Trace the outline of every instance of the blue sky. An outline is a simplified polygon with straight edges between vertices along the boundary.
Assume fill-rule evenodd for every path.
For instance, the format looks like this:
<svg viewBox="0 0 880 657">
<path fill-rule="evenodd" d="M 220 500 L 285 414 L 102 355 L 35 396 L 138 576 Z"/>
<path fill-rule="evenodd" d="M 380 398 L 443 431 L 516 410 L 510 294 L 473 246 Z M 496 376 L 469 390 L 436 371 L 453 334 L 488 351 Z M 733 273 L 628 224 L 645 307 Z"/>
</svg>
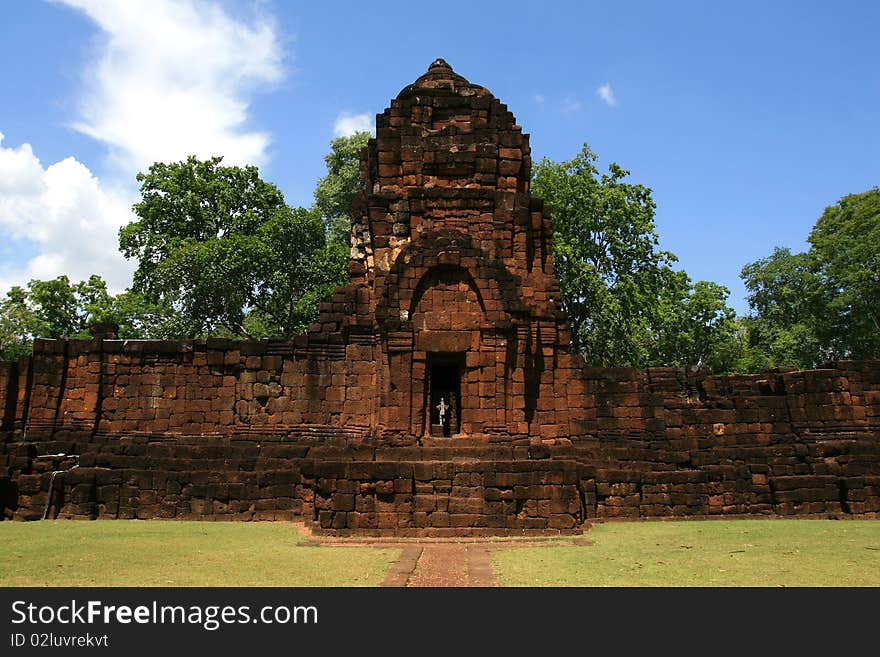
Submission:
<svg viewBox="0 0 880 657">
<path fill-rule="evenodd" d="M 508 105 L 530 137 L 535 158 L 569 159 L 587 141 L 605 165 L 614 160 L 632 172 L 632 180 L 653 188 L 662 248 L 672 251 L 692 278 L 713 280 L 731 288 L 731 302 L 740 313 L 746 310 L 739 272 L 744 264 L 769 254 L 777 244 L 799 250 L 820 212 L 841 196 L 880 184 L 880 139 L 877 127 L 880 102 L 880 2 L 628 2 L 455 2 L 433 3 L 207 2 L 63 0 L 56 2 L 20 0 L 0 4 L 0 289 L 36 276 L 103 274 L 118 289 L 128 284 L 131 267 L 116 252 L 116 229 L 131 219 L 130 204 L 138 198 L 134 174 L 156 159 L 181 159 L 189 153 L 224 155 L 229 163 L 258 163 L 264 178 L 279 185 L 290 204 L 309 205 L 333 134 L 370 122 L 404 86 L 423 73 L 433 58 L 444 57 L 461 75 L 488 88 Z"/>
</svg>

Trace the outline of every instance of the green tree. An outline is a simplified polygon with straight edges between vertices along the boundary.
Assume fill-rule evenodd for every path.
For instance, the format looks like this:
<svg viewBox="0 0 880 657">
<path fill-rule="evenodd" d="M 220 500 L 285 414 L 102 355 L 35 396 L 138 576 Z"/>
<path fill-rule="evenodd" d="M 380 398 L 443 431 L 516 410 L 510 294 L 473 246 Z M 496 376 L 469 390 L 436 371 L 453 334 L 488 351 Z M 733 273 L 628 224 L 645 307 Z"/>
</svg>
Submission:
<svg viewBox="0 0 880 657">
<path fill-rule="evenodd" d="M 30 352 L 33 339 L 37 337 L 52 338 L 90 338 L 89 325 L 93 322 L 117 322 L 120 326 L 119 336 L 125 338 L 165 337 L 155 329 L 168 319 L 170 311 L 150 304 L 137 293 L 127 292 L 115 296 L 109 293 L 105 281 L 99 276 L 93 275 L 87 280 L 72 284 L 66 275 L 50 280 L 31 280 L 26 287 L 14 286 L 0 303 L 0 359 L 16 358 Z"/>
<path fill-rule="evenodd" d="M 358 189 L 360 157 L 361 152 L 367 145 L 371 136 L 369 132 L 357 132 L 351 136 L 336 138 L 331 141 L 331 152 L 324 157 L 328 173 L 319 180 L 315 192 L 315 207 L 326 224 L 330 241 L 349 245 L 350 235 L 350 212 L 353 199 Z"/>
<path fill-rule="evenodd" d="M 554 229 L 554 265 L 560 284 L 563 308 L 570 320 L 573 348 L 583 354 L 587 362 L 596 366 L 637 365 L 648 361 L 647 336 L 659 320 L 659 299 L 668 264 L 676 260 L 672 254 L 660 250 L 654 223 L 655 204 L 647 187 L 625 181 L 629 173 L 614 163 L 606 174 L 600 174 L 595 164 L 597 157 L 585 146 L 573 160 L 556 163 L 544 158 L 533 167 L 532 191 L 544 200 L 551 213 Z"/>
<path fill-rule="evenodd" d="M 661 287 L 657 329 L 651 342 L 653 346 L 648 365 L 707 367 L 716 372 L 727 372 L 735 368 L 740 350 L 739 330 L 735 313 L 727 304 L 729 290 L 725 287 L 709 281 L 698 281 L 694 284 L 685 272 L 671 270 L 667 273 L 665 284 Z"/>
<path fill-rule="evenodd" d="M 865 192 L 845 196 L 836 204 L 825 209 L 809 236 L 810 249 L 803 253 L 792 253 L 789 249 L 778 248 L 768 257 L 746 265 L 741 274 L 749 294 L 750 315 L 746 320 L 748 343 L 742 369 L 754 371 L 779 366 L 811 368 L 830 360 L 844 358 L 880 358 L 880 230 L 880 187 Z"/>
<path fill-rule="evenodd" d="M 629 172 L 612 163 L 606 173 L 600 173 L 595 164 L 597 157 L 586 144 L 574 159 L 557 163 L 543 158 L 533 169 L 532 191 L 544 200 L 551 213 L 554 230 L 554 266 L 559 279 L 563 308 L 570 320 L 573 348 L 584 356 L 587 363 L 594 366 L 622 366 L 677 365 L 729 371 L 736 361 L 739 340 L 734 311 L 727 305 L 728 289 L 707 281 L 692 282 L 685 272 L 672 270 L 671 266 L 677 259 L 672 253 L 660 249 L 654 221 L 655 204 L 649 188 L 628 181 Z"/>
<path fill-rule="evenodd" d="M 304 331 L 317 316 L 319 302 L 330 295 L 336 287 L 345 282 L 348 260 L 348 249 L 340 243 L 328 243 L 324 224 L 315 210 L 287 208 L 276 213 L 258 230 L 255 241 L 255 260 L 260 270 L 253 275 L 252 285 L 253 293 L 248 303 L 253 307 L 246 322 L 251 335 L 290 337 Z"/>
<path fill-rule="evenodd" d="M 153 164 L 147 174 L 138 174 L 143 199 L 133 207 L 138 219 L 120 230 L 120 248 L 126 257 L 138 259 L 132 289 L 155 304 L 174 308 L 175 314 L 168 327 L 179 336 L 222 335 L 251 337 L 278 336 L 289 337 L 302 330 L 316 314 L 317 300 L 338 282 L 340 248 L 327 247 L 322 221 L 316 212 L 289 208 L 277 187 L 260 179 L 257 167 L 223 167 L 219 157 L 201 161 L 192 156 L 183 162 Z"/>
<path fill-rule="evenodd" d="M 825 209 L 809 236 L 810 252 L 818 285 L 822 290 L 827 314 L 826 321 L 819 322 L 819 331 L 825 346 L 834 356 L 859 359 L 880 358 L 880 186 L 865 192 L 844 196 L 835 204 Z"/>
<path fill-rule="evenodd" d="M 0 360 L 13 360 L 26 355 L 31 352 L 31 343 L 36 327 L 36 320 L 33 310 L 27 305 L 27 290 L 19 286 L 14 286 L 0 303 Z"/>
<path fill-rule="evenodd" d="M 770 256 L 744 266 L 741 275 L 748 292 L 747 297 L 751 314 L 744 322 L 748 334 L 747 347 L 740 368 L 747 371 L 758 371 L 774 367 L 810 368 L 816 366 L 823 356 L 823 345 L 820 338 L 823 310 L 822 291 L 814 272 L 815 266 L 809 253 L 793 254 L 788 248 L 776 248 Z"/>
<path fill-rule="evenodd" d="M 249 290 L 249 277 L 256 265 L 251 239 L 258 229 L 276 213 L 286 207 L 281 192 L 273 185 L 261 180 L 256 167 L 228 167 L 219 165 L 223 158 L 217 157 L 201 161 L 192 156 L 185 161 L 173 163 L 154 163 L 146 174 L 140 172 L 136 178 L 141 184 L 141 201 L 133 206 L 138 219 L 121 228 L 119 238 L 120 249 L 127 258 L 136 258 L 138 263 L 132 288 L 154 302 L 162 302 L 175 308 L 179 316 L 177 323 L 182 335 L 192 336 L 213 332 L 222 327 L 233 334 L 246 333 L 242 327 Z"/>
<path fill-rule="evenodd" d="M 96 277 L 92 277 L 90 281 L 72 285 L 67 276 L 63 275 L 51 280 L 31 280 L 28 284 L 26 303 L 34 311 L 29 326 L 36 336 L 49 338 L 74 337 L 86 337 L 82 334 L 87 328 L 83 300 L 85 295 L 91 301 L 97 293 Z"/>
</svg>

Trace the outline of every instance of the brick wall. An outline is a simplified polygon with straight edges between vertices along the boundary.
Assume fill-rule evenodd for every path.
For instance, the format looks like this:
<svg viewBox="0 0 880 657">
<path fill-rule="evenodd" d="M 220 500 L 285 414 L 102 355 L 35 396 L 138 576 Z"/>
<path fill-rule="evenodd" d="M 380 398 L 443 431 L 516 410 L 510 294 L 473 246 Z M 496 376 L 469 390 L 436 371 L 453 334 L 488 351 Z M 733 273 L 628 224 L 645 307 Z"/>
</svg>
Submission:
<svg viewBox="0 0 880 657">
<path fill-rule="evenodd" d="M 36 340 L 31 366 L 33 379 L 27 386 L 29 401 L 8 412 L 7 424 L 26 422 L 29 440 L 39 442 L 67 435 L 87 439 L 93 434 L 150 434 L 195 435 L 228 434 L 236 430 L 264 428 L 275 430 L 309 424 L 334 424 L 363 432 L 368 429 L 375 380 L 371 348 L 363 345 L 341 345 L 330 358 L 323 349 L 297 351 L 292 343 L 246 342 L 212 339 L 181 341 L 67 340 Z M 16 392 L 11 383 L 23 378 L 4 375 L 4 398 Z"/>
<path fill-rule="evenodd" d="M 18 378 L 17 363 L 10 361 L 0 361 L 0 432 L 11 431 L 12 429 L 16 412 L 15 405 L 15 399 L 17 395 L 17 382 Z"/>
<path fill-rule="evenodd" d="M 541 402 L 539 414 L 550 422 L 531 432 L 401 440 L 384 438 L 363 424 L 344 424 L 343 416 L 365 421 L 361 413 L 344 414 L 350 396 L 375 400 L 375 377 L 366 372 L 366 359 L 321 361 L 304 353 L 273 354 L 277 344 L 220 341 L 134 342 L 106 341 L 39 341 L 31 364 L 32 380 L 28 389 L 28 363 L 4 364 L 0 371 L 5 429 L 0 465 L 0 495 L 7 517 L 40 518 L 53 488 L 50 517 L 147 517 L 265 519 L 304 516 L 327 530 L 429 533 L 569 531 L 584 519 L 740 515 L 877 515 L 880 508 L 880 362 L 841 362 L 822 370 L 723 376 L 672 368 L 563 370 L 567 384 L 549 388 L 552 404 Z M 327 394 L 337 382 L 342 394 Z"/>
<path fill-rule="evenodd" d="M 573 443 L 586 442 L 582 458 L 595 466 L 596 515 L 608 517 L 642 517 L 741 514 L 875 514 L 880 512 L 880 363 L 876 362 L 841 362 L 828 369 L 809 371 L 777 371 L 753 375 L 714 376 L 666 368 L 645 370 L 585 370 L 588 405 L 582 418 L 574 419 Z"/>
</svg>

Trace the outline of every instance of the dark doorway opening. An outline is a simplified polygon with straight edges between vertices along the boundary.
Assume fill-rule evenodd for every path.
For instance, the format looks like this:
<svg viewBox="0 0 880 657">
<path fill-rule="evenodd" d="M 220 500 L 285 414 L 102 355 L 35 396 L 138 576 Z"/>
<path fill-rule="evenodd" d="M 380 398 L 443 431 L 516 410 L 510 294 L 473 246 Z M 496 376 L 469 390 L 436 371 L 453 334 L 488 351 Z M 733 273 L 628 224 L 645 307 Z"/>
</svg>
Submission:
<svg viewBox="0 0 880 657">
<path fill-rule="evenodd" d="M 464 354 L 450 354 L 428 354 L 428 399 L 429 435 L 434 436 L 451 436 L 460 432 L 461 386 L 461 377 L 464 365 Z"/>
</svg>

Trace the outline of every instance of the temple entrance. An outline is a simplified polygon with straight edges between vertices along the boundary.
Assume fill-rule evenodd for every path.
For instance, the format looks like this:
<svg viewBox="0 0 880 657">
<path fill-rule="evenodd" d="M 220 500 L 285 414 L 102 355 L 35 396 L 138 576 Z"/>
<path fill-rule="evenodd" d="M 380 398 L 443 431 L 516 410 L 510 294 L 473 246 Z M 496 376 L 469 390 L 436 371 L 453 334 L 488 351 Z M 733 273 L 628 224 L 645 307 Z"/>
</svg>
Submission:
<svg viewBox="0 0 880 657">
<path fill-rule="evenodd" d="M 464 354 L 441 354 L 428 354 L 427 375 L 428 401 L 429 435 L 439 437 L 448 437 L 460 432 L 461 384 L 461 376 L 464 364 Z"/>
</svg>

